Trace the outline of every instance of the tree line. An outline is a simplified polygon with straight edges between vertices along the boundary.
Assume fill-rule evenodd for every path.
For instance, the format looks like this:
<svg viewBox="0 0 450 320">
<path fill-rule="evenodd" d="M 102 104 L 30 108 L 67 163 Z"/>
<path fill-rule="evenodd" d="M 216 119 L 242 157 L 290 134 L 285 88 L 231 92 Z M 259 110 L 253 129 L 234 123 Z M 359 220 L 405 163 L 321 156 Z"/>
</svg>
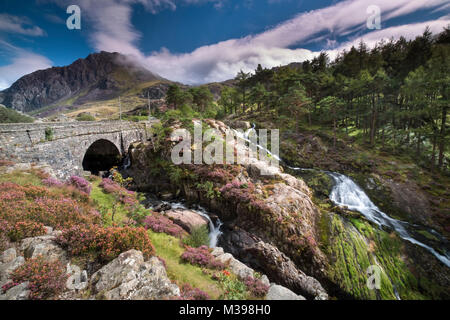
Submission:
<svg viewBox="0 0 450 320">
<path fill-rule="evenodd" d="M 270 114 L 274 117 L 284 117 L 293 119 L 293 129 L 298 130 L 301 122 L 311 125 L 327 126 L 332 129 L 335 142 L 337 132 L 353 132 L 371 147 L 378 146 L 394 152 L 405 151 L 413 154 L 431 168 L 449 167 L 449 127 L 448 122 L 450 71 L 450 25 L 439 34 L 433 35 L 428 28 L 413 40 L 407 40 L 403 37 L 397 40 L 381 41 L 372 49 L 362 42 L 348 50 L 341 52 L 335 60 L 331 62 L 325 51 L 312 60 L 272 69 L 264 69 L 259 64 L 254 73 L 239 72 L 235 79 L 236 87 L 224 87 L 218 102 L 224 114 L 260 112 Z"/>
</svg>

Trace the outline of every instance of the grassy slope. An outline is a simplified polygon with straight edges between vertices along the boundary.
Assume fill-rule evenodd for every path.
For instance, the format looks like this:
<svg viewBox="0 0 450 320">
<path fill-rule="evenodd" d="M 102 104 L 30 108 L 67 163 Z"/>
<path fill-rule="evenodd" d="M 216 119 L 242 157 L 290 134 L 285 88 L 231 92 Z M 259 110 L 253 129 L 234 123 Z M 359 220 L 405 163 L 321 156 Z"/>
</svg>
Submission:
<svg viewBox="0 0 450 320">
<path fill-rule="evenodd" d="M 164 233 L 156 233 L 152 231 L 148 231 L 150 238 L 158 256 L 166 261 L 167 273 L 170 279 L 180 285 L 187 283 L 196 288 L 200 289 L 208 294 L 213 299 L 217 299 L 224 292 L 217 281 L 212 280 L 210 275 L 204 273 L 201 268 L 181 261 L 181 256 L 184 250 L 180 245 L 180 240 Z M 100 180 L 93 181 L 93 188 L 91 194 L 91 198 L 95 200 L 99 206 L 106 209 L 110 212 L 112 211 L 116 201 L 113 195 L 105 193 L 99 185 Z M 119 205 L 115 216 L 114 222 L 119 224 L 126 219 L 126 209 L 121 205 Z M 109 214 L 104 222 L 107 225 L 112 225 L 113 222 Z"/>
<path fill-rule="evenodd" d="M 151 240 L 156 250 L 156 254 L 165 260 L 167 267 L 167 273 L 170 279 L 180 285 L 187 283 L 206 292 L 213 299 L 217 299 L 224 293 L 218 282 L 212 279 L 210 275 L 203 272 L 202 268 L 186 263 L 181 262 L 181 256 L 184 250 L 179 244 L 179 239 L 165 234 L 148 231 Z M 18 170 L 6 173 L 6 167 L 0 165 L 0 183 L 11 182 L 23 185 L 42 185 L 41 180 L 33 169 L 28 171 Z M 111 212 L 117 201 L 115 199 L 113 195 L 105 193 L 99 185 L 100 179 L 92 181 L 91 199 L 95 201 L 97 207 Z M 126 218 L 126 210 L 122 205 L 118 205 L 118 209 L 114 221 L 120 226 Z M 109 226 L 113 224 L 111 216 L 107 216 L 104 222 L 105 226 Z"/>
</svg>

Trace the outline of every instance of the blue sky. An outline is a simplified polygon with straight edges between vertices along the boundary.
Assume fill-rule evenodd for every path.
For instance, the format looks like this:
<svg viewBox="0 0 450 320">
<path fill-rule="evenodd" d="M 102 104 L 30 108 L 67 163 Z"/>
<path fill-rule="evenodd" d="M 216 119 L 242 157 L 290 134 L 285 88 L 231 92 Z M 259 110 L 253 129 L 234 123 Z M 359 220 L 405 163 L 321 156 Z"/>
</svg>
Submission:
<svg viewBox="0 0 450 320">
<path fill-rule="evenodd" d="M 21 76 L 39 69 L 70 64 L 75 60 L 98 50 L 115 51 L 132 56 L 134 60 L 151 70 L 169 79 L 194 84 L 225 80 L 233 77 L 240 69 L 251 71 L 260 63 L 267 68 L 312 58 L 322 50 L 326 50 L 331 57 L 362 39 L 371 45 L 384 38 L 404 36 L 412 38 L 421 33 L 428 24 L 435 33 L 450 23 L 450 3 L 445 0 L 347 0 L 343 1 L 321 0 L 313 1 L 295 0 L 56 0 L 0 0 L 0 89 L 6 88 Z M 68 16 L 65 9 L 72 4 L 77 4 L 81 9 L 81 30 L 69 30 L 65 23 Z M 370 5 L 377 5 L 381 11 L 381 30 L 371 30 L 365 25 L 369 15 L 366 11 Z"/>
</svg>

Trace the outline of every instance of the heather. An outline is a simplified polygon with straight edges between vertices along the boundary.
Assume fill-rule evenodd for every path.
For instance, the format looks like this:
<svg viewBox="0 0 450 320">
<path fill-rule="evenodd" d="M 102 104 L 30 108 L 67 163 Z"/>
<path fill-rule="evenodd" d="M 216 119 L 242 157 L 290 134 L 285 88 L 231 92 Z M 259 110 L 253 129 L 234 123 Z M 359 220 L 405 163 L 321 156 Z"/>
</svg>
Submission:
<svg viewBox="0 0 450 320">
<path fill-rule="evenodd" d="M 230 183 L 228 183 L 221 188 L 220 191 L 224 198 L 232 202 L 238 203 L 247 204 L 252 208 L 256 210 L 269 212 L 271 210 L 261 197 L 258 197 L 255 191 L 255 185 L 251 182 L 245 183 L 235 180 Z"/>
<path fill-rule="evenodd" d="M 152 213 L 152 215 L 147 216 L 144 220 L 143 224 L 146 229 L 150 229 L 155 232 L 161 233 L 165 233 L 173 236 L 179 238 L 186 234 L 183 228 L 173 222 L 173 221 L 159 213 Z"/>
<path fill-rule="evenodd" d="M 93 226 L 73 226 L 72 228 L 64 230 L 62 234 L 55 240 L 73 256 L 92 255 L 100 261 L 106 262 L 114 259 L 121 253 L 133 249 L 138 250 L 143 252 L 145 258 L 149 258 L 155 253 L 154 248 L 148 236 L 148 234 L 144 228 L 128 227 L 104 227 L 95 225 Z"/>
<path fill-rule="evenodd" d="M 31 223 L 37 223 L 57 229 L 69 228 L 74 225 L 93 224 L 97 224 L 101 222 L 99 214 L 83 194 L 69 187 L 63 190 L 52 190 L 42 186 L 20 185 L 12 183 L 0 183 L 0 219 L 7 221 L 10 225 L 15 225 L 20 222 L 25 224 L 18 225 L 25 232 L 30 229 Z"/>
<path fill-rule="evenodd" d="M 197 288 L 193 288 L 190 284 L 186 283 L 185 284 L 181 286 L 181 299 L 186 300 L 209 300 L 210 298 L 208 294 L 201 290 Z"/>
<path fill-rule="evenodd" d="M 251 277 L 247 277 L 244 282 L 245 286 L 246 286 L 248 291 L 250 292 L 252 296 L 259 298 L 265 297 L 267 295 L 269 288 L 269 286 L 264 284 L 260 279 L 255 278 Z"/>
<path fill-rule="evenodd" d="M 68 180 L 68 184 L 73 186 L 77 189 L 89 195 L 92 189 L 92 188 L 89 182 L 85 179 L 81 177 L 75 176 L 71 176 Z"/>
<path fill-rule="evenodd" d="M 209 268 L 212 269 L 218 269 L 220 270 L 225 268 L 224 264 L 216 260 L 215 258 L 211 253 L 211 249 L 206 246 L 202 246 L 197 248 L 187 247 L 185 251 L 181 256 L 182 260 L 191 264 Z"/>
<path fill-rule="evenodd" d="M 128 190 L 113 180 L 108 178 L 103 178 L 102 181 L 99 186 L 103 188 L 103 189 L 106 193 L 114 195 L 117 199 L 120 202 L 125 205 L 132 206 L 137 204 L 138 203 L 135 192 Z"/>
<path fill-rule="evenodd" d="M 5 291 L 24 282 L 29 282 L 28 287 L 30 291 L 30 299 L 40 300 L 45 299 L 52 298 L 63 291 L 65 288 L 67 278 L 65 266 L 60 261 L 52 262 L 46 261 L 40 256 L 36 258 L 29 259 L 21 266 L 15 270 L 12 275 L 12 282 L 5 284 L 1 289 Z"/>
</svg>

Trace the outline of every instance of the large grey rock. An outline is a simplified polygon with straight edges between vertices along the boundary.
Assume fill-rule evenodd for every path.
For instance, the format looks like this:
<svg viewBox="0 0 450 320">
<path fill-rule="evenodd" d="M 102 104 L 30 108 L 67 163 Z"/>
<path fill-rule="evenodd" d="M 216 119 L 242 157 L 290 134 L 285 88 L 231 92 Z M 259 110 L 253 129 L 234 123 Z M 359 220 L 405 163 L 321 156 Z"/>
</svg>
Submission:
<svg viewBox="0 0 450 320">
<path fill-rule="evenodd" d="M 269 289 L 268 293 L 266 297 L 266 300 L 306 300 L 304 297 L 296 294 L 290 290 L 282 286 L 274 284 L 272 284 Z"/>
<path fill-rule="evenodd" d="M 65 265 L 68 261 L 67 254 L 55 241 L 56 237 L 52 234 L 38 237 L 28 238 L 22 240 L 19 247 L 21 251 L 23 251 L 26 258 L 35 258 L 41 256 L 47 261 L 53 261 L 51 262 L 59 261 Z"/>
<path fill-rule="evenodd" d="M 230 262 L 229 267 L 232 272 L 237 275 L 239 279 L 244 280 L 248 277 L 254 277 L 254 270 L 250 268 L 241 262 L 233 258 Z"/>
<path fill-rule="evenodd" d="M 0 294 L 0 300 L 26 300 L 29 298 L 29 294 L 30 292 L 28 288 L 29 283 L 27 281 L 16 286 L 11 288 L 4 294 Z"/>
<path fill-rule="evenodd" d="M 14 260 L 17 256 L 16 250 L 14 248 L 10 248 L 6 250 L 0 255 L 0 264 L 8 263 Z"/>
<path fill-rule="evenodd" d="M 175 210 L 169 210 L 164 213 L 166 216 L 170 218 L 173 222 L 177 224 L 190 233 L 195 229 L 204 226 L 208 226 L 209 222 L 207 219 L 196 212 L 189 210 L 173 209 Z"/>
<path fill-rule="evenodd" d="M 156 300 L 180 295 L 180 289 L 168 279 L 163 263 L 158 258 L 154 257 L 145 262 L 141 251 L 131 250 L 123 253 L 118 257 L 102 268 L 92 276 L 91 283 L 95 293 L 109 300 Z"/>
<path fill-rule="evenodd" d="M 267 273 L 274 282 L 282 284 L 304 295 L 310 299 L 323 300 L 328 299 L 328 295 L 318 280 L 307 275 L 299 269 L 296 266 L 289 257 L 288 257 L 277 248 L 267 243 L 260 241 L 251 247 L 247 248 L 247 252 L 251 254 L 259 263 L 264 268 L 264 272 Z"/>
<path fill-rule="evenodd" d="M 19 267 L 24 264 L 25 260 L 22 256 L 19 256 L 6 263 L 1 263 L 0 266 L 0 285 L 4 285 L 9 280 L 11 275 L 13 271 Z"/>
</svg>

